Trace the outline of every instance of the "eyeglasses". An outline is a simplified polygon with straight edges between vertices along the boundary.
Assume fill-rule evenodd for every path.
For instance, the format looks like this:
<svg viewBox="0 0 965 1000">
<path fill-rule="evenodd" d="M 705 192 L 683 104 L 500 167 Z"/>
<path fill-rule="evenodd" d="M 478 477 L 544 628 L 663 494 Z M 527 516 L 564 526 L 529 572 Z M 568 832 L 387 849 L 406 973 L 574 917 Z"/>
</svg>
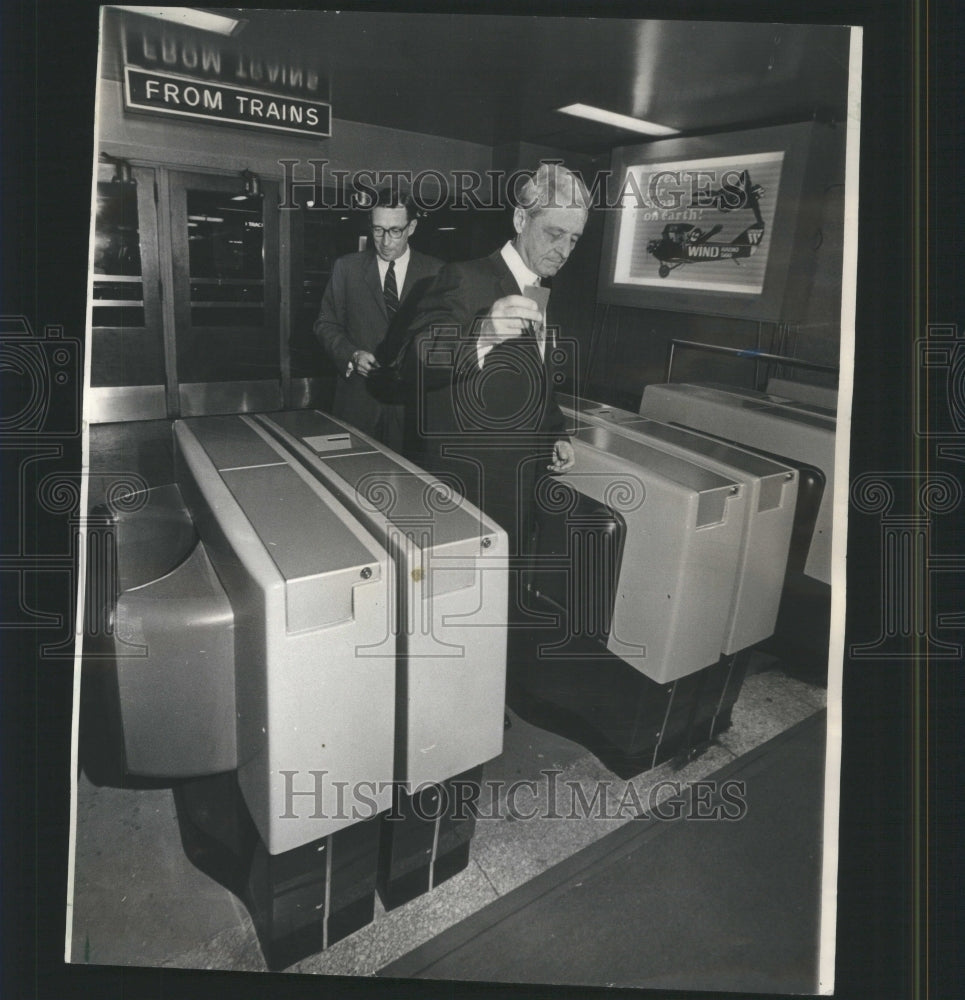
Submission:
<svg viewBox="0 0 965 1000">
<path fill-rule="evenodd" d="M 374 225 L 370 227 L 372 234 L 376 239 L 381 239 L 387 234 L 393 239 L 398 239 L 409 229 L 409 224 L 403 227 L 391 227 L 387 228 Z"/>
</svg>

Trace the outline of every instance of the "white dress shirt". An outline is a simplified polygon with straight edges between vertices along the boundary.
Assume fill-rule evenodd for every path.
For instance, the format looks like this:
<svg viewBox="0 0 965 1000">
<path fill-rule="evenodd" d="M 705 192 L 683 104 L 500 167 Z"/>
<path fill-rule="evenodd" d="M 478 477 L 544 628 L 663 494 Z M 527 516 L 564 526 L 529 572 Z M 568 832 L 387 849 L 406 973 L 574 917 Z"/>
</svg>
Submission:
<svg viewBox="0 0 965 1000">
<path fill-rule="evenodd" d="M 526 287 L 542 284 L 540 276 L 528 268 L 513 245 L 512 241 L 507 241 L 499 252 L 512 274 L 519 288 L 521 294 Z M 542 360 L 545 354 L 545 315 L 543 322 L 536 334 L 539 352 Z M 479 367 L 482 368 L 485 356 L 494 345 L 490 344 L 485 346 L 479 345 L 477 351 Z"/>
<path fill-rule="evenodd" d="M 405 252 L 400 257 L 395 260 L 395 274 L 397 291 L 400 301 L 401 301 L 405 278 L 410 257 L 410 249 L 407 245 Z M 379 273 L 380 283 L 384 292 L 386 274 L 387 274 L 390 262 L 384 260 L 376 254 Z"/>
</svg>

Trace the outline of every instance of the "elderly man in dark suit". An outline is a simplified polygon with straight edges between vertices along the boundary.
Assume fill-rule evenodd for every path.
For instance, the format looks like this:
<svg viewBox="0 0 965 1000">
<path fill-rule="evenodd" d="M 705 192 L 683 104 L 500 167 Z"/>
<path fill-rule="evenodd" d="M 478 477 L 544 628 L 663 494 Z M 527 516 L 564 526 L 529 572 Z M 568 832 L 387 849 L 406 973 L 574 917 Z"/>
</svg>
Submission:
<svg viewBox="0 0 965 1000">
<path fill-rule="evenodd" d="M 554 276 L 567 260 L 584 229 L 591 200 L 580 178 L 559 164 L 542 164 L 522 188 L 513 219 L 515 238 L 487 258 L 445 266 L 425 294 L 411 327 L 413 339 L 407 362 L 407 378 L 418 380 L 419 390 L 417 421 L 425 465 L 437 474 L 455 480 L 461 492 L 501 524 L 509 534 L 512 553 L 525 554 L 531 538 L 539 480 L 548 474 L 564 472 L 574 465 L 574 455 L 554 393 L 564 355 L 544 314 L 548 293 L 541 280 Z"/>
<path fill-rule="evenodd" d="M 382 394 L 372 377 L 378 366 L 374 353 L 384 338 L 392 318 L 416 286 L 421 287 L 441 269 L 442 261 L 409 248 L 409 240 L 418 225 L 413 199 L 397 188 L 378 191 L 370 216 L 371 249 L 337 259 L 313 330 L 339 371 L 332 413 L 397 450 L 402 446 L 402 407 Z"/>
</svg>

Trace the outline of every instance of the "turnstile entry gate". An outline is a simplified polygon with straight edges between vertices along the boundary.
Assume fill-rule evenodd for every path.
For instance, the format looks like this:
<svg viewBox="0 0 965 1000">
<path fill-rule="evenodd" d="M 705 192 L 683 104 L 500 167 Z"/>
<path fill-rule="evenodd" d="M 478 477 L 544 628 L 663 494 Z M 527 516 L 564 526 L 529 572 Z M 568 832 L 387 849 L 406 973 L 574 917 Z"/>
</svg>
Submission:
<svg viewBox="0 0 965 1000">
<path fill-rule="evenodd" d="M 270 966 L 283 967 L 326 947 L 372 920 L 376 888 L 389 908 L 429 889 L 467 865 L 482 765 L 502 750 L 506 635 L 506 539 L 504 531 L 427 475 L 348 427 L 312 410 L 268 415 L 199 417 L 173 423 L 176 482 L 146 492 L 108 517 L 117 584 L 110 596 L 114 678 L 125 767 L 132 774 L 173 779 L 184 846 L 193 861 L 245 899 Z"/>
</svg>

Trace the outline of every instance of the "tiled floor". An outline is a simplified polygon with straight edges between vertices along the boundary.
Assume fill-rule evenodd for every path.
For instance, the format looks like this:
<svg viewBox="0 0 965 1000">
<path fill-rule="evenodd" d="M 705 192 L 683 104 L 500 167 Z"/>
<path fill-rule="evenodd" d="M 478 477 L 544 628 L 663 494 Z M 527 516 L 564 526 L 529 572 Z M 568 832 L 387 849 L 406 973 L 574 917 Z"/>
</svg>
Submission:
<svg viewBox="0 0 965 1000">
<path fill-rule="evenodd" d="M 499 897 L 629 820 L 633 803 L 644 802 L 659 782 L 691 782 L 707 775 L 824 707 L 826 691 L 772 668 L 749 675 L 733 711 L 733 725 L 705 753 L 678 770 L 668 763 L 626 782 L 616 777 L 579 745 L 516 719 L 506 732 L 504 754 L 486 767 L 485 781 L 502 782 L 501 800 L 483 797 L 468 869 L 426 894 L 387 914 L 377 901 L 374 923 L 291 968 L 295 972 L 367 976 Z M 77 787 L 77 820 L 71 961 L 100 964 L 164 966 L 255 971 L 266 969 L 247 909 L 233 895 L 192 866 L 182 850 L 171 789 L 96 786 L 82 773 Z M 581 787 L 590 801 L 603 781 L 603 798 L 579 819 L 517 818 L 506 808 L 505 789 L 515 778 L 539 779 L 516 798 L 517 814 L 550 812 L 536 808 L 550 794 Z M 568 813 L 566 799 L 557 799 L 556 813 Z"/>
</svg>

